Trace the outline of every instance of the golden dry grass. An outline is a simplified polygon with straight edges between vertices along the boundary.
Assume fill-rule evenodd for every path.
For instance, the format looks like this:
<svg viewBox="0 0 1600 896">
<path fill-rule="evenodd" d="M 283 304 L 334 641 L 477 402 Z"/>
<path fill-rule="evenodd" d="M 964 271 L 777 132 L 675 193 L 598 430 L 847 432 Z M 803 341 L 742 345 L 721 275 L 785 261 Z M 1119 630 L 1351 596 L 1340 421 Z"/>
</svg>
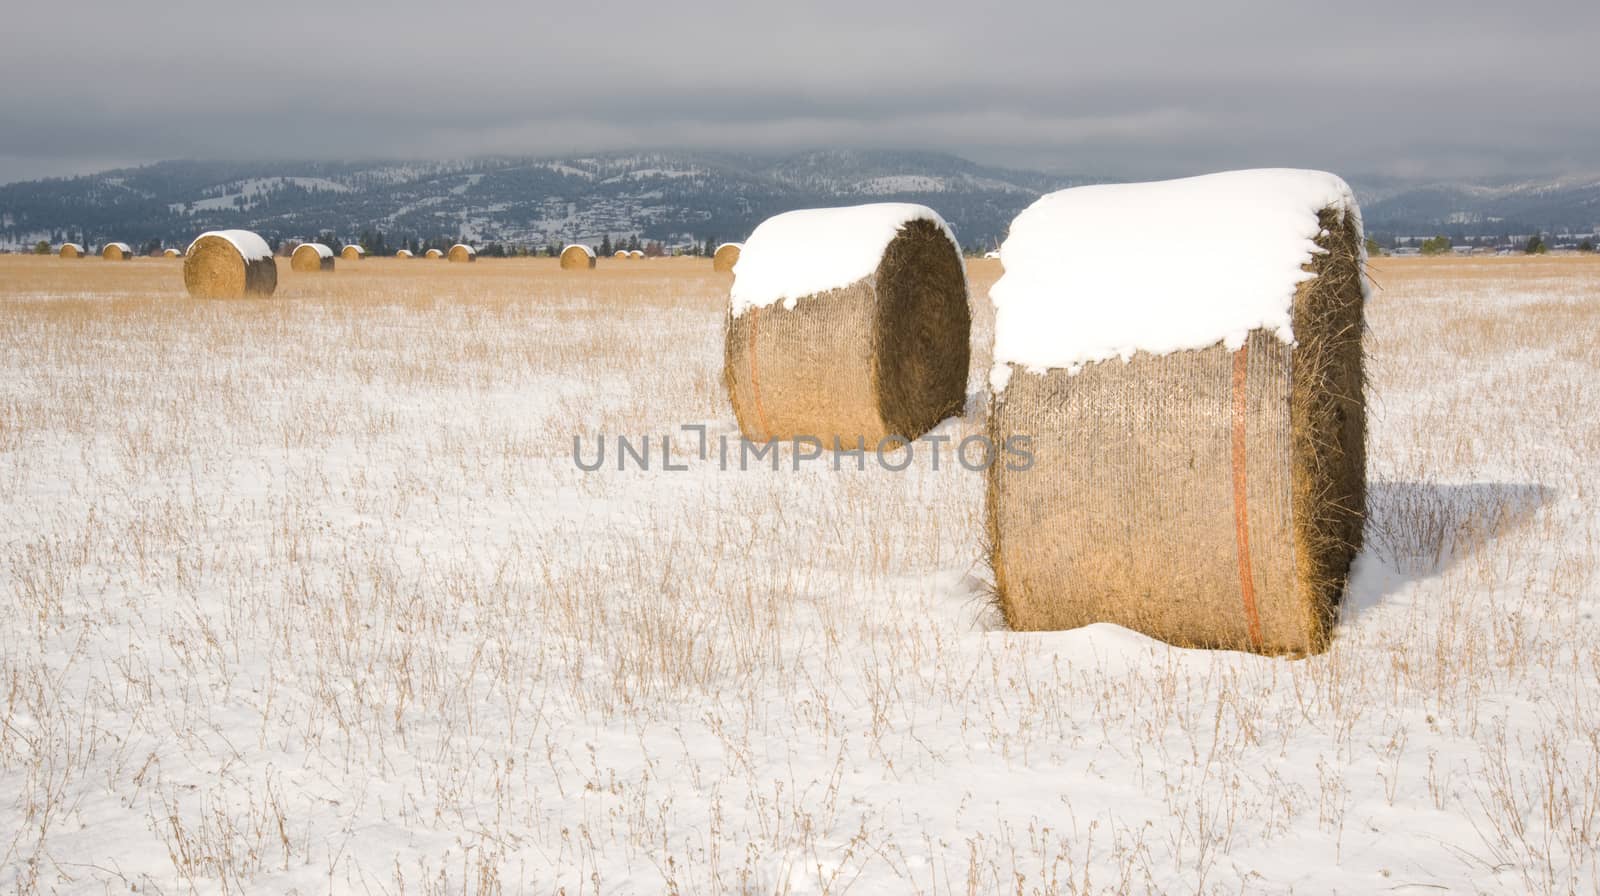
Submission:
<svg viewBox="0 0 1600 896">
<path fill-rule="evenodd" d="M 993 629 L 975 573 L 982 550 L 982 478 L 965 473 L 579 473 L 570 462 L 573 435 L 663 433 L 689 422 L 734 431 L 719 375 L 726 278 L 696 258 L 562 275 L 555 260 L 488 260 L 453 270 L 374 258 L 335 277 L 284 276 L 273 298 L 207 303 L 186 297 L 178 266 L 149 259 L 101 266 L 0 256 L 0 878 L 15 891 L 992 893 L 1487 892 L 1594 893 L 1600 858 L 1600 419 L 1600 259 L 1378 260 L 1371 323 L 1373 513 L 1357 593 L 1327 654 L 1296 662 L 1171 649 L 1110 630 L 1021 636 Z M 992 312 L 980 300 L 974 312 L 976 383 L 988 366 Z M 986 296 L 999 264 L 970 263 L 972 294 Z M 949 426 L 954 439 L 982 432 L 981 411 Z"/>
</svg>

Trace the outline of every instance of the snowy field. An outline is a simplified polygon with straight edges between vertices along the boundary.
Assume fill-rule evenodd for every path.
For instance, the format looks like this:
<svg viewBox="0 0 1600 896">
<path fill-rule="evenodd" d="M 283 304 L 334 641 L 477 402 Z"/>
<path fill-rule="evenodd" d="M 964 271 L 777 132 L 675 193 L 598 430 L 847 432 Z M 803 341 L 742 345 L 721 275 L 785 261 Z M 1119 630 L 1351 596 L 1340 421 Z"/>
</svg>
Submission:
<svg viewBox="0 0 1600 896">
<path fill-rule="evenodd" d="M 651 260 L 563 274 L 550 262 L 342 262 L 333 276 L 285 274 L 273 300 L 195 303 L 182 296 L 178 262 L 0 258 L 0 889 L 27 892 L 558 893 L 1600 893 L 1600 262 L 1579 259 L 1381 260 L 1370 314 L 1373 430 L 1370 527 L 1333 650 L 1305 661 L 1177 650 L 1110 626 L 1041 635 L 1001 632 L 985 597 L 981 475 L 921 458 L 906 471 L 719 471 L 685 435 L 673 445 L 684 471 L 579 471 L 573 437 L 671 435 L 686 423 L 734 432 L 720 380 L 726 277 L 702 262 Z M 980 299 L 999 271 L 987 261 L 971 270 Z M 977 407 L 945 433 L 981 432 Z M 989 366 L 980 347 L 973 389 Z"/>
</svg>

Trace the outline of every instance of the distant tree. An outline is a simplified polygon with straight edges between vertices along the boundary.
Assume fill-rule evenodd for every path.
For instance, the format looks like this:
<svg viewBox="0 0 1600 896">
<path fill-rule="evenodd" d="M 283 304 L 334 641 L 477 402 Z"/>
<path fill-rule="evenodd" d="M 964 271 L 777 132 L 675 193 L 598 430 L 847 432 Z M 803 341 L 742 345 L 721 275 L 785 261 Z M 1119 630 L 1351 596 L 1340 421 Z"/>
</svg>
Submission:
<svg viewBox="0 0 1600 896">
<path fill-rule="evenodd" d="M 34 253 L 40 255 L 47 255 L 51 253 L 51 244 L 46 240 L 41 240 L 34 246 Z"/>
<path fill-rule="evenodd" d="M 1375 238 L 1368 236 L 1365 241 L 1366 252 L 1369 257 L 1379 257 L 1385 254 L 1383 249 Z"/>
<path fill-rule="evenodd" d="M 1443 235 L 1438 235 L 1422 242 L 1420 249 L 1422 255 L 1429 256 L 1434 256 L 1446 254 L 1450 252 L 1452 244 L 1449 238 Z"/>
<path fill-rule="evenodd" d="M 1547 248 L 1541 234 L 1534 234 L 1528 240 L 1524 248 L 1524 252 L 1529 255 L 1540 254 L 1546 254 Z"/>
<path fill-rule="evenodd" d="M 603 236 L 599 254 L 603 257 L 612 255 L 614 252 L 612 244 L 608 233 Z"/>
<path fill-rule="evenodd" d="M 1594 242 L 1592 239 L 1586 238 L 1578 244 L 1578 250 L 1582 252 L 1587 252 L 1592 253 L 1596 251 L 1596 247 Z"/>
<path fill-rule="evenodd" d="M 646 243 L 643 250 L 645 255 L 649 257 L 662 257 L 665 253 L 662 244 L 657 241 L 651 241 Z"/>
</svg>

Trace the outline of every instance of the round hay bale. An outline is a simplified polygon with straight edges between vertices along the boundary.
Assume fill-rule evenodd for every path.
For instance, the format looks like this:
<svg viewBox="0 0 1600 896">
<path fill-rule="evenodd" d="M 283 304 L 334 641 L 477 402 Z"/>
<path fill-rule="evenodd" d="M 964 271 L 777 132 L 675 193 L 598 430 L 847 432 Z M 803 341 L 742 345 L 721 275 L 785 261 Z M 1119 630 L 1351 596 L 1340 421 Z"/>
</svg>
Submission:
<svg viewBox="0 0 1600 896">
<path fill-rule="evenodd" d="M 134 254 L 130 245 L 122 242 L 109 242 L 103 246 L 100 254 L 103 260 L 131 260 Z"/>
<path fill-rule="evenodd" d="M 915 204 L 877 204 L 845 208 L 804 210 L 778 215 L 759 226 L 744 246 L 732 289 L 726 327 L 724 380 L 740 429 L 749 439 L 815 437 L 825 445 L 855 446 L 862 438 L 870 448 L 892 435 L 913 440 L 964 407 L 969 367 L 971 317 L 963 261 L 953 235 L 936 212 Z"/>
<path fill-rule="evenodd" d="M 431 248 L 425 251 L 424 259 L 435 260 L 443 258 L 444 254 L 442 251 L 436 248 Z"/>
<path fill-rule="evenodd" d="M 162 257 L 174 259 L 185 257 L 185 252 L 174 247 L 169 247 L 161 251 Z"/>
<path fill-rule="evenodd" d="M 340 258 L 351 261 L 358 261 L 364 259 L 366 252 L 362 246 L 354 244 L 347 244 L 341 248 L 339 255 Z"/>
<path fill-rule="evenodd" d="M 469 246 L 459 243 L 452 246 L 448 251 L 446 255 L 447 260 L 451 262 L 475 262 L 477 257 L 476 250 Z"/>
<path fill-rule="evenodd" d="M 641 260 L 646 257 L 644 251 L 635 249 L 628 252 L 628 258 L 635 260 Z"/>
<path fill-rule="evenodd" d="M 295 248 L 291 256 L 291 269 L 297 272 L 332 272 L 335 268 L 335 258 L 332 249 L 324 244 L 312 242 L 302 244 Z"/>
<path fill-rule="evenodd" d="M 718 272 L 732 272 L 738 260 L 743 247 L 743 243 L 723 243 L 717 247 L 713 255 L 713 271 Z"/>
<path fill-rule="evenodd" d="M 395 254 L 395 258 L 406 259 L 410 259 L 414 258 L 414 254 L 410 250 L 404 249 L 400 249 Z"/>
<path fill-rule="evenodd" d="M 612 256 L 615 259 L 625 260 L 629 258 L 631 254 L 626 250 L 616 250 Z"/>
<path fill-rule="evenodd" d="M 562 251 L 560 255 L 560 267 L 565 270 L 585 270 L 595 268 L 597 259 L 593 248 L 584 244 L 568 244 Z"/>
<path fill-rule="evenodd" d="M 1357 204 L 1343 180 L 1320 172 L 1274 170 L 1230 173 L 1163 183 L 1080 188 L 1046 196 L 1018 217 L 1002 250 L 1005 274 L 991 292 L 996 308 L 995 363 L 988 438 L 995 445 L 1017 435 L 1030 438 L 1032 465 L 1024 471 L 999 462 L 989 468 L 986 498 L 990 556 L 999 608 L 1015 630 L 1055 630 L 1111 622 L 1180 646 L 1301 655 L 1327 648 L 1352 560 L 1361 546 L 1365 501 L 1365 415 L 1361 341 L 1364 328 L 1363 236 Z M 1198 223 L 1154 265 L 1145 253 L 1150 225 L 1163 220 Z"/>
<path fill-rule="evenodd" d="M 190 295 L 199 298 L 227 298 L 264 297 L 272 295 L 277 284 L 277 267 L 270 246 L 254 232 L 240 230 L 204 232 L 192 242 L 185 253 L 183 267 L 184 283 Z"/>
<path fill-rule="evenodd" d="M 84 257 L 85 253 L 84 247 L 76 243 L 68 242 L 62 244 L 59 250 L 59 257 L 76 259 Z"/>
</svg>

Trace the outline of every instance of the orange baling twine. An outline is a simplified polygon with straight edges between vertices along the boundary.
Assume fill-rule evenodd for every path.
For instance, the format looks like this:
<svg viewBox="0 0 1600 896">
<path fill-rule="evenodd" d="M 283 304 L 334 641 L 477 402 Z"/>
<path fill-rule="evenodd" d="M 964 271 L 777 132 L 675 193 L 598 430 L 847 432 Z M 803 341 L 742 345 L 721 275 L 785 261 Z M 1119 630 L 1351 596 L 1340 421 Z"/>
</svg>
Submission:
<svg viewBox="0 0 1600 896">
<path fill-rule="evenodd" d="M 766 436 L 772 431 L 765 414 L 760 395 L 757 359 L 757 325 L 758 309 L 753 307 L 748 310 L 750 318 L 750 332 L 748 353 L 750 365 L 751 392 L 757 416 L 757 420 L 761 428 L 761 435 Z"/>
<path fill-rule="evenodd" d="M 1252 571 L 1248 524 L 1246 447 L 1248 348 L 1248 343 L 1235 353 L 1232 370 L 1232 454 L 1233 500 L 1236 529 L 1236 540 L 1241 593 L 1250 642 L 1255 649 L 1261 649 L 1261 636 Z"/>
</svg>

